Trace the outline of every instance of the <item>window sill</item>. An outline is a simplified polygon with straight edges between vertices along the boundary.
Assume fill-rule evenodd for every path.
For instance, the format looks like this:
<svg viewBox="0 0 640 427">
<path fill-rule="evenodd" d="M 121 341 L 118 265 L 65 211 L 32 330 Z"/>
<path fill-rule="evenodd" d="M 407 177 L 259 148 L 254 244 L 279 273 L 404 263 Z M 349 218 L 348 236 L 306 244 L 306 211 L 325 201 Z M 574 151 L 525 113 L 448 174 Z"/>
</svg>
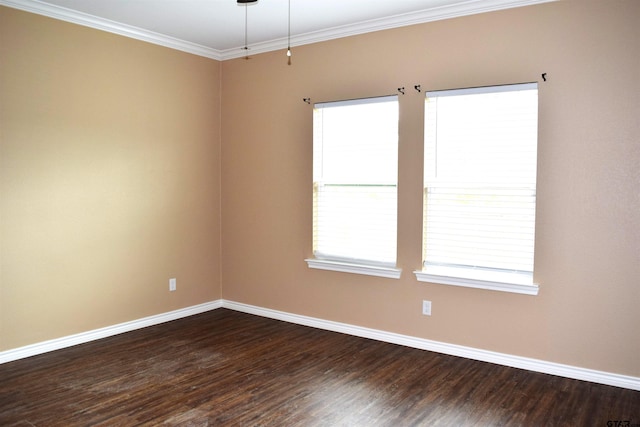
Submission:
<svg viewBox="0 0 640 427">
<path fill-rule="evenodd" d="M 399 279 L 401 274 L 402 270 L 397 268 L 344 262 L 319 259 L 306 259 L 309 268 L 326 270 L 359 274 L 375 276 L 395 279 Z"/>
<path fill-rule="evenodd" d="M 469 277 L 474 270 L 439 267 L 434 267 L 427 270 L 418 270 L 414 272 L 418 281 L 424 282 L 465 287 L 499 291 L 531 295 L 537 295 L 539 290 L 538 284 L 532 283 L 527 283 L 527 276 L 515 274 L 496 274 L 492 277 L 488 275 L 480 279 L 476 277 Z"/>
</svg>

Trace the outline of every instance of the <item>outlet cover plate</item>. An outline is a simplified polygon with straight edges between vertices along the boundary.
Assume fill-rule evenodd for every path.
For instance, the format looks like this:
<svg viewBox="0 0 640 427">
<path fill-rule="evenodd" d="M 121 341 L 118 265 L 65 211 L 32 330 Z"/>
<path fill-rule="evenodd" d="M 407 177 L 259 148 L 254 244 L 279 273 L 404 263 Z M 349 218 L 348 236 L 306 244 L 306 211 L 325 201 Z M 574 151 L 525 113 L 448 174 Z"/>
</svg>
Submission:
<svg viewBox="0 0 640 427">
<path fill-rule="evenodd" d="M 430 316 L 431 314 L 431 305 L 432 305 L 431 301 L 423 300 L 422 307 L 422 314 Z"/>
</svg>

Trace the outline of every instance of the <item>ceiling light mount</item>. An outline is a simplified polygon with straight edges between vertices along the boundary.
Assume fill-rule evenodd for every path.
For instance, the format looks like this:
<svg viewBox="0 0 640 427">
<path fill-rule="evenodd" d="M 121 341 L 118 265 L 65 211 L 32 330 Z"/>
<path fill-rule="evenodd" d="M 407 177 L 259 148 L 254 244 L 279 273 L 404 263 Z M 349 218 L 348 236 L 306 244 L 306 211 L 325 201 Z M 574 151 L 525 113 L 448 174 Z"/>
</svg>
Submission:
<svg viewBox="0 0 640 427">
<path fill-rule="evenodd" d="M 241 49 L 245 51 L 245 59 L 250 59 L 248 52 L 250 48 L 249 49 L 248 42 L 248 10 L 247 6 L 258 2 L 258 0 L 237 0 L 237 4 L 240 6 L 244 6 L 245 10 L 244 37 L 244 47 Z M 291 46 L 291 0 L 288 0 L 287 31 L 287 48 L 286 52 L 287 60 L 287 64 L 291 66 L 291 59 L 292 55 Z"/>
</svg>

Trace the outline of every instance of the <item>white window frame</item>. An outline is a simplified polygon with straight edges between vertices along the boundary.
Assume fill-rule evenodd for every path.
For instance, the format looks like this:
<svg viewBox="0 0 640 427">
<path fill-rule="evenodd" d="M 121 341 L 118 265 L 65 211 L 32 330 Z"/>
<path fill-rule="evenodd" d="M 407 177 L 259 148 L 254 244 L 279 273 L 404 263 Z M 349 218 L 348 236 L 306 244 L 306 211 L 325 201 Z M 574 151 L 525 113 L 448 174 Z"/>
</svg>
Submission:
<svg viewBox="0 0 640 427">
<path fill-rule="evenodd" d="M 393 102 L 398 106 L 398 95 L 385 96 L 314 104 L 314 229 L 313 244 L 314 258 L 305 259 L 309 268 L 351 273 L 398 279 L 402 270 L 396 267 L 397 255 L 397 138 L 394 142 L 396 149 L 394 164 L 395 175 L 391 180 L 389 177 L 356 179 L 355 182 L 348 182 L 339 178 L 324 176 L 322 172 L 327 166 L 323 162 L 327 161 L 323 149 L 323 138 L 327 138 L 323 130 L 319 125 L 323 120 L 317 120 L 319 109 L 337 107 L 347 107 L 385 102 Z M 394 198 L 395 202 L 393 217 L 394 229 L 389 231 L 393 233 L 393 260 L 387 259 L 385 261 L 369 259 L 363 253 L 363 256 L 344 256 L 334 253 L 324 253 L 320 248 L 318 233 L 318 219 L 320 215 L 318 208 L 318 199 L 321 190 L 331 187 L 346 187 L 357 191 L 358 186 L 373 188 L 380 187 L 393 188 L 395 193 Z M 355 123 L 349 132 L 357 132 L 361 124 Z"/>
<path fill-rule="evenodd" d="M 426 262 L 427 253 L 423 253 L 423 265 L 421 270 L 413 271 L 418 281 L 440 284 L 475 288 L 533 295 L 538 295 L 539 285 L 533 282 L 533 271 L 529 272 L 499 270 L 468 265 L 437 264 Z M 432 92 L 426 92 L 426 100 L 431 96 L 449 96 L 503 92 L 508 91 L 537 89 L 537 82 L 524 84 L 484 87 Z M 430 184 L 427 183 L 428 168 L 436 165 L 427 165 L 425 148 L 425 186 L 424 190 L 425 204 L 427 200 L 428 186 L 458 185 L 462 187 L 473 186 L 484 188 L 494 186 L 496 183 L 467 183 L 462 182 L 454 183 L 448 182 L 433 184 L 437 179 Z M 423 247 L 426 248 L 427 208 L 426 203 L 423 211 L 425 228 L 423 232 Z M 535 177 L 534 179 L 533 189 L 534 207 L 534 230 L 535 228 Z M 427 123 L 427 111 L 425 108 L 425 136 L 429 130 Z M 509 183 L 497 183 L 500 188 L 509 188 Z M 536 150 L 537 148 L 537 134 L 536 136 Z M 513 188 L 519 187 L 516 183 Z"/>
</svg>

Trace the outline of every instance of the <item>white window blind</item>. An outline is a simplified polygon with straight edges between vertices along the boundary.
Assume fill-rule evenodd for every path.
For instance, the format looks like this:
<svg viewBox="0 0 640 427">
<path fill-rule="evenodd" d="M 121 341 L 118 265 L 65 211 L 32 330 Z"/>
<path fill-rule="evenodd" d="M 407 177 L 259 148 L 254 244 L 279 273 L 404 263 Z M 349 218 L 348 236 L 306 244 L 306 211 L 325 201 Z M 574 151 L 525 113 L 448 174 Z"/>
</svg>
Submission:
<svg viewBox="0 0 640 427">
<path fill-rule="evenodd" d="M 313 234 L 314 256 L 318 259 L 359 263 L 384 266 L 396 266 L 397 198 L 398 108 L 397 95 L 356 100 L 315 104 L 313 126 L 314 131 L 313 196 L 314 203 Z"/>
<path fill-rule="evenodd" d="M 433 92 L 427 92 L 425 108 L 425 143 L 423 271 L 447 276 L 527 284 L 532 284 L 535 226 L 537 145 L 537 83 Z"/>
</svg>

